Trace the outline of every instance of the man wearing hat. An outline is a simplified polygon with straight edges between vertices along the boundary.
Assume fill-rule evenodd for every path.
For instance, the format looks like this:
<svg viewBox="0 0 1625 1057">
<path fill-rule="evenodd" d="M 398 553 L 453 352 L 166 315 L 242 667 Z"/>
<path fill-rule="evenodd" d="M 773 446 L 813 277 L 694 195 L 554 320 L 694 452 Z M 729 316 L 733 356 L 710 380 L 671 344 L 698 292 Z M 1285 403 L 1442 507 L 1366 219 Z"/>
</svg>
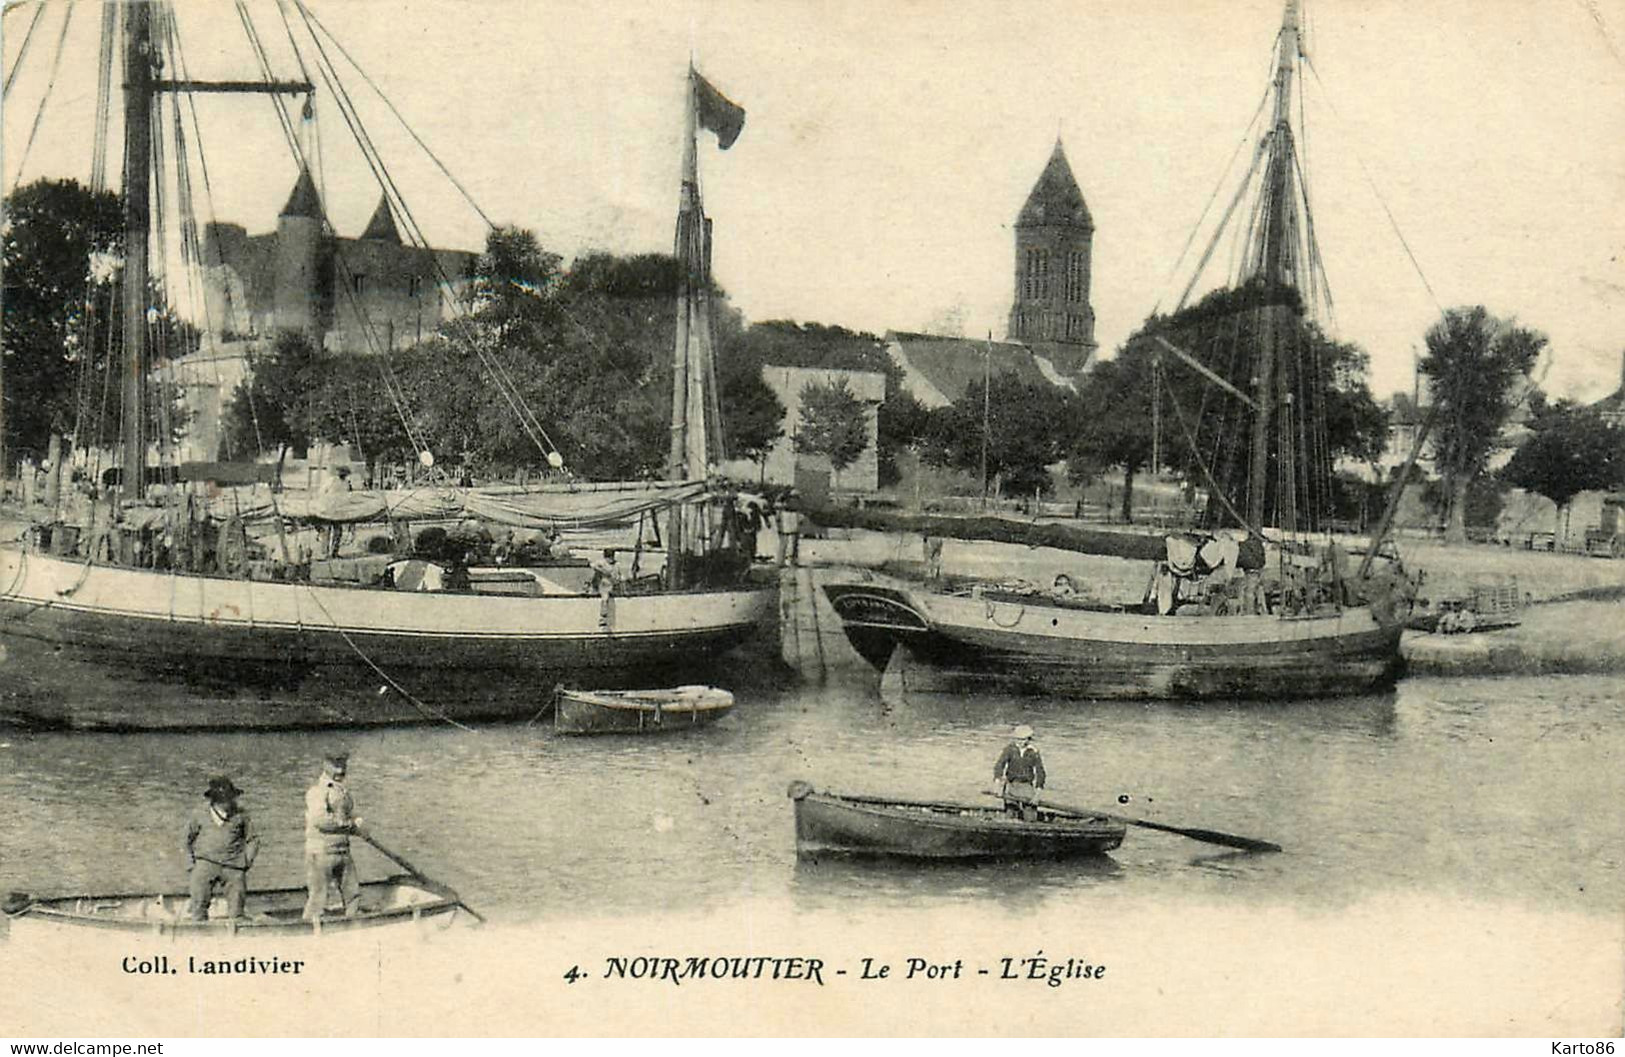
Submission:
<svg viewBox="0 0 1625 1057">
<path fill-rule="evenodd" d="M 330 884 L 338 885 L 346 916 L 354 916 L 359 904 L 360 887 L 350 848 L 350 835 L 361 833 L 361 819 L 354 816 L 352 798 L 345 784 L 348 754 L 336 750 L 325 757 L 322 774 L 306 794 L 306 854 L 307 900 L 303 916 L 308 922 L 318 919 L 326 908 Z"/>
<path fill-rule="evenodd" d="M 240 809 L 237 800 L 243 794 L 228 776 L 216 776 L 210 780 L 205 796 L 206 804 L 194 811 L 188 823 L 185 842 L 185 853 L 190 864 L 188 917 L 197 921 L 206 920 L 215 887 L 219 885 L 226 900 L 228 916 L 235 918 L 243 916 L 246 888 L 246 873 L 252 866 L 258 850 L 258 837 L 253 834 L 248 814 Z"/>
<path fill-rule="evenodd" d="M 1033 744 L 1034 732 L 1031 726 L 1023 724 L 1014 728 L 1011 741 L 1002 751 L 995 765 L 994 780 L 1004 782 L 1002 790 L 1007 811 L 1031 822 L 1037 818 L 1037 791 L 1045 785 L 1045 772 L 1040 753 Z"/>
</svg>

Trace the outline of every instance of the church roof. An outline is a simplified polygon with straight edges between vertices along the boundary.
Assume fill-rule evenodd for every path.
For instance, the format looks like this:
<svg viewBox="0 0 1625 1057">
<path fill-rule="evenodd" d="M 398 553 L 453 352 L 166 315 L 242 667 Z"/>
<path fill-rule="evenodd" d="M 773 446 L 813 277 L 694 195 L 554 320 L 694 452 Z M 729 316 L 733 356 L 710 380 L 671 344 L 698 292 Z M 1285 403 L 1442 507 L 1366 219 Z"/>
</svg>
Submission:
<svg viewBox="0 0 1625 1057">
<path fill-rule="evenodd" d="M 1060 388 L 1074 389 L 1075 385 L 1030 346 L 1015 342 L 993 342 L 977 339 L 892 331 L 886 334 L 890 356 L 904 371 L 903 386 L 927 408 L 944 406 L 957 400 L 973 387 L 982 386 L 985 373 L 997 374 L 1012 373 L 1030 383 L 1042 381 Z"/>
<path fill-rule="evenodd" d="M 1017 219 L 1017 227 L 1043 226 L 1047 225 L 1080 227 L 1093 230 L 1094 225 L 1083 195 L 1066 157 L 1062 143 L 1058 137 L 1048 162 L 1033 188 Z"/>
<path fill-rule="evenodd" d="M 320 220 L 324 217 L 321 201 L 308 168 L 302 167 L 297 181 L 286 203 L 280 212 L 279 216 L 294 216 Z"/>
<path fill-rule="evenodd" d="M 399 244 L 401 239 L 390 209 L 386 195 L 381 197 L 379 203 L 361 236 L 362 239 L 387 241 Z"/>
</svg>

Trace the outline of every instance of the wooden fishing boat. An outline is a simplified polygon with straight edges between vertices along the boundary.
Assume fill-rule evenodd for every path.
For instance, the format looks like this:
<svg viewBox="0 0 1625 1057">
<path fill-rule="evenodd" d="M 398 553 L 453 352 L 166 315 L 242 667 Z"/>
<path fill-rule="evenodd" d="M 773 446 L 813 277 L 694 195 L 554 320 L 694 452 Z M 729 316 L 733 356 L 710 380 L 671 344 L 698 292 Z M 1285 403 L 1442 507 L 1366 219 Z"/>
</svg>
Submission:
<svg viewBox="0 0 1625 1057">
<path fill-rule="evenodd" d="M 883 672 L 884 684 L 925 691 L 1006 690 L 1092 698 L 1298 698 L 1360 694 L 1392 684 L 1402 672 L 1400 641 L 1413 587 L 1397 564 L 1374 567 L 1396 510 L 1398 489 L 1356 572 L 1329 535 L 1333 466 L 1326 426 L 1335 379 L 1324 363 L 1325 338 L 1309 311 L 1326 288 L 1291 121 L 1293 88 L 1301 62 L 1298 0 L 1288 0 L 1275 42 L 1274 122 L 1266 129 L 1236 202 L 1258 188 L 1254 207 L 1228 212 L 1173 314 L 1146 327 L 1119 358 L 1138 357 L 1152 378 L 1151 407 L 1170 401 L 1187 450 L 1180 472 L 1210 493 L 1200 533 L 1155 537 L 971 519 L 914 518 L 913 530 L 933 537 L 1026 542 L 1141 563 L 1136 577 L 1151 584 L 1144 597 L 1113 597 L 1095 602 L 980 587 L 959 591 L 935 578 L 917 584 L 865 576 L 832 578 L 823 588 L 853 648 Z M 1185 303 L 1231 218 L 1255 217 L 1233 280 L 1188 309 Z M 1028 208 L 1070 203 L 1082 224 L 1081 191 L 1059 167 L 1057 180 L 1039 182 Z M 1198 389 L 1202 416 L 1183 410 Z M 1191 345 L 1206 361 L 1166 339 L 1165 333 Z"/>
<path fill-rule="evenodd" d="M 1008 690 L 1087 698 L 1226 699 L 1274 696 L 1305 697 L 1353 693 L 1392 683 L 1402 667 L 1398 648 L 1403 625 L 1362 606 L 1295 616 L 1269 614 L 1224 616 L 1144 613 L 1118 607 L 1089 608 L 1043 597 L 1005 597 L 996 592 L 948 593 L 924 585 L 871 575 L 860 580 L 827 584 L 824 589 L 854 649 L 882 671 L 885 686 L 925 692 Z"/>
<path fill-rule="evenodd" d="M 436 882 L 405 873 L 381 880 L 361 884 L 361 910 L 353 917 L 327 917 L 313 923 L 301 919 L 308 891 L 304 887 L 251 891 L 246 898 L 243 918 L 224 917 L 222 900 L 216 900 L 206 921 L 193 921 L 186 916 L 187 893 L 87 895 L 36 898 L 13 892 L 3 905 L 13 934 L 37 928 L 76 927 L 130 933 L 169 935 L 177 938 L 228 935 L 256 935 L 277 936 L 316 934 L 412 924 L 427 919 L 445 919 L 436 923 L 450 925 L 458 914 L 474 917 L 454 890 Z"/>
<path fill-rule="evenodd" d="M 732 711 L 735 701 L 730 691 L 706 686 L 685 686 L 669 689 L 614 691 L 558 690 L 553 726 L 558 733 L 575 734 L 646 733 L 687 729 L 712 723 Z"/>
<path fill-rule="evenodd" d="M 0 669 L 16 692 L 5 695 L 0 721 L 50 728 L 113 729 L 301 727 L 531 717 L 536 681 L 580 680 L 603 686 L 678 681 L 769 627 L 776 609 L 778 578 L 752 566 L 738 534 L 725 531 L 738 496 L 710 480 L 721 437 L 709 293 L 710 227 L 700 196 L 695 140 L 699 126 L 716 131 L 725 148 L 739 132 L 745 114 L 690 70 L 676 256 L 683 270 L 673 354 L 671 456 L 664 481 L 582 482 L 476 488 L 453 485 L 444 473 L 428 488 L 297 495 L 260 489 L 219 491 L 222 475 L 188 476 L 163 437 L 149 436 L 149 308 L 149 267 L 165 253 L 148 190 L 182 178 L 154 165 L 168 103 L 197 92 L 310 94 L 311 82 L 177 82 L 162 75 L 179 67 L 171 4 L 114 4 L 125 63 L 124 354 L 121 459 L 106 509 L 61 510 L 18 542 L 0 542 Z M 335 550 L 345 528 L 461 520 L 516 530 L 637 528 L 639 556 L 645 535 L 658 534 L 664 554 L 645 556 L 662 574 L 617 583 L 609 599 L 578 579 L 562 589 L 509 570 L 475 570 L 459 587 L 413 576 L 387 584 L 377 580 L 392 557 L 422 566 L 413 553 L 303 562 L 286 538 L 295 530 L 331 532 Z M 55 667 L 81 661 L 123 677 L 128 673 L 309 691 L 266 705 L 184 699 L 172 694 L 126 694 L 94 699 L 51 685 Z M 288 223 L 325 230 L 325 208 L 302 158 Z M 324 686 L 390 688 L 353 708 L 334 711 Z M 563 470 L 562 456 L 539 439 L 516 393 L 502 390 L 552 470 Z M 414 440 L 422 467 L 434 468 L 433 453 Z M 466 692 L 439 693 L 442 675 Z M 697 114 L 699 92 L 708 92 L 706 115 Z"/>
<path fill-rule="evenodd" d="M 797 851 L 801 857 L 832 853 L 876 855 L 939 860 L 1018 859 L 1049 859 L 1101 855 L 1121 846 L 1127 826 L 1110 818 L 1045 808 L 1034 822 L 1010 816 L 1002 807 L 876 797 L 818 791 L 803 781 L 792 782 L 788 794 L 794 803 Z"/>
</svg>

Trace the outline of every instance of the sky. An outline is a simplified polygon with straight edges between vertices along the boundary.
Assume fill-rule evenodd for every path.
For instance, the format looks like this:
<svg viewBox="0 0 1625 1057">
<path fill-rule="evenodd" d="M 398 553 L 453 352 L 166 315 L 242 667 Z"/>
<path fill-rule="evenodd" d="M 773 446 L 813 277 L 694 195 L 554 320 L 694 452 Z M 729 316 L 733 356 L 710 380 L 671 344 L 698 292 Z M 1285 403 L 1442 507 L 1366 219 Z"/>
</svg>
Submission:
<svg viewBox="0 0 1625 1057">
<path fill-rule="evenodd" d="M 871 330 L 951 330 L 1002 337 L 1013 291 L 1013 221 L 1060 135 L 1095 221 L 1092 298 L 1102 354 L 1109 355 L 1157 306 L 1169 309 L 1191 274 L 1186 245 L 1213 194 L 1225 201 L 1241 174 L 1231 162 L 1266 88 L 1282 7 L 1278 0 L 1098 0 L 1088 3 L 806 0 L 589 4 L 521 0 L 307 0 L 313 11 L 493 221 L 530 227 L 552 251 L 669 252 L 678 194 L 684 75 L 689 60 L 749 113 L 742 137 L 725 154 L 706 136 L 699 155 L 707 209 L 715 224 L 714 273 L 748 320 L 790 318 Z M 1542 383 L 1550 393 L 1593 401 L 1620 387 L 1625 334 L 1625 0 L 1305 0 L 1304 152 L 1315 220 L 1336 307 L 1330 330 L 1370 352 L 1374 391 L 1409 390 L 1423 335 L 1444 306 L 1479 304 L 1550 336 Z M 32 131 L 62 24 L 63 5 L 49 8 L 4 105 L 4 180 L 89 175 L 95 98 L 96 5 L 78 5 L 37 134 Z M 298 172 L 267 101 L 228 95 L 199 102 L 213 217 L 268 231 Z M 479 249 L 485 223 L 337 52 L 344 84 L 423 230 L 437 246 Z M 359 235 L 380 194 L 324 85 L 304 135 L 320 147 L 319 177 L 337 231 Z M 177 20 L 193 78 L 255 76 L 241 25 L 219 0 L 176 0 Z M 299 71 L 275 2 L 250 0 L 247 7 L 280 75 Z M 10 76 L 34 7 L 24 3 L 3 18 L 5 69 Z"/>
</svg>

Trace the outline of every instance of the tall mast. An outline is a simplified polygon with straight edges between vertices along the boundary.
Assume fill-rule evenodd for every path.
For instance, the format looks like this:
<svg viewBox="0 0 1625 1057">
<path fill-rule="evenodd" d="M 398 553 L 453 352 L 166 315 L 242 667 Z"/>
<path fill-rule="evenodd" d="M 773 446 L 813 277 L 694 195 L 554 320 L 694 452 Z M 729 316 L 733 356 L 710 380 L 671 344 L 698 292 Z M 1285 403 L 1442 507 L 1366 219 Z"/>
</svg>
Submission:
<svg viewBox="0 0 1625 1057">
<path fill-rule="evenodd" d="M 123 218 L 124 222 L 123 315 L 124 357 L 122 415 L 122 493 L 129 500 L 144 496 L 146 440 L 144 401 L 147 334 L 148 251 L 153 102 L 155 98 L 151 3 L 147 0 L 135 0 L 125 6 L 124 58 L 125 144 Z"/>
<path fill-rule="evenodd" d="M 703 259 L 703 227 L 697 169 L 697 118 L 694 68 L 690 65 L 685 86 L 685 123 L 682 142 L 682 175 L 674 251 L 678 269 L 678 305 L 673 357 L 673 380 L 671 430 L 667 477 L 673 480 L 694 479 L 690 458 L 694 431 L 699 426 L 703 438 L 703 423 L 691 422 L 692 403 L 689 392 L 697 380 L 692 377 L 694 366 L 690 351 L 696 328 L 704 324 L 693 312 L 694 285 L 704 279 L 696 272 Z M 699 477 L 704 475 L 703 464 L 699 469 Z"/>
<path fill-rule="evenodd" d="M 1298 0 L 1287 0 L 1278 45 L 1274 86 L 1275 102 L 1265 188 L 1263 239 L 1255 263 L 1254 277 L 1263 279 L 1267 297 L 1277 296 L 1280 287 L 1293 284 L 1296 240 L 1295 203 L 1293 198 L 1294 148 L 1290 120 L 1292 83 L 1299 54 Z M 1271 411 L 1277 400 L 1281 377 L 1277 363 L 1284 330 L 1289 323 L 1284 305 L 1264 304 L 1259 314 L 1260 350 L 1254 369 L 1255 404 L 1248 477 L 1248 509 L 1250 525 L 1260 526 L 1265 522 L 1270 465 Z M 1293 478 L 1291 467 L 1286 465 L 1281 483 L 1290 490 Z"/>
<path fill-rule="evenodd" d="M 148 325 L 150 200 L 153 148 L 153 121 L 156 99 L 163 92 L 213 93 L 312 94 L 315 86 L 307 81 L 180 81 L 159 78 L 162 62 L 154 42 L 153 23 L 156 0 L 128 0 L 124 5 L 124 90 L 125 148 L 123 194 L 124 248 L 122 315 L 124 351 L 121 446 L 122 492 L 125 499 L 140 499 L 145 493 L 146 448 L 145 379 L 148 363 Z"/>
</svg>

